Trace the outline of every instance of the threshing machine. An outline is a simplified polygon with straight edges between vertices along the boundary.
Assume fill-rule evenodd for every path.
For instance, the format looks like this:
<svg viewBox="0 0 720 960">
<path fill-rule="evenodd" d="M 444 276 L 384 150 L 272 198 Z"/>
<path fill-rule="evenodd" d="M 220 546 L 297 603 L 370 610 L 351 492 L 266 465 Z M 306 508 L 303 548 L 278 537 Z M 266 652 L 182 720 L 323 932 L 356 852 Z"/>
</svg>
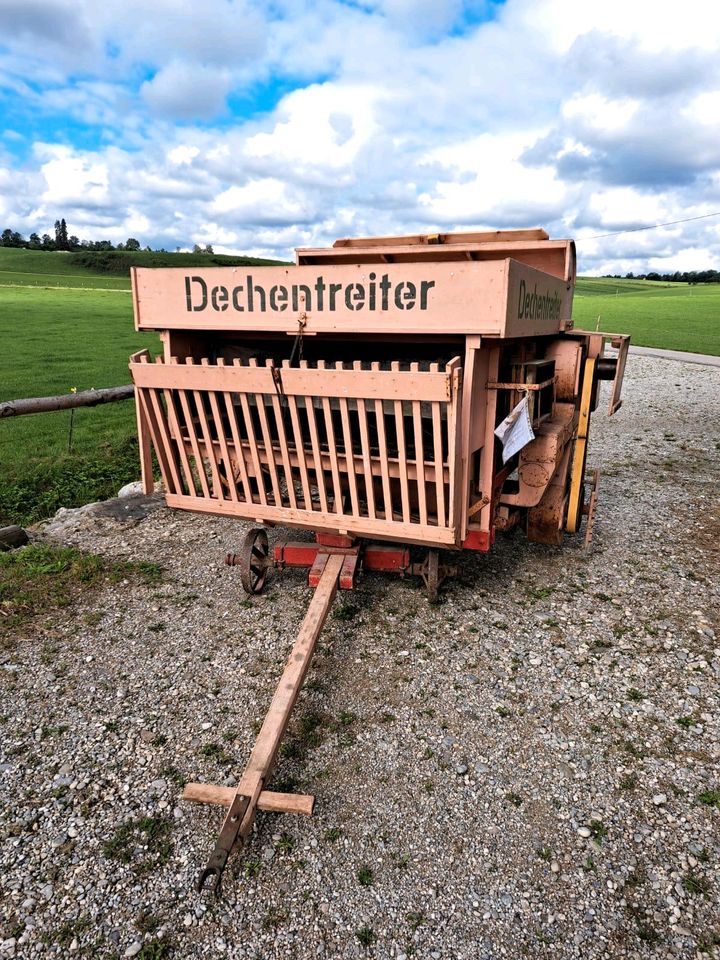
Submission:
<svg viewBox="0 0 720 960">
<path fill-rule="evenodd" d="M 257 523 L 227 562 L 238 565 L 246 592 L 261 592 L 270 567 L 305 566 L 316 590 L 243 776 L 236 788 L 188 784 L 184 797 L 228 807 L 217 845 L 201 877 L 218 891 L 229 852 L 248 837 L 258 809 L 311 813 L 313 798 L 266 790 L 287 723 L 337 587 L 350 590 L 360 569 L 421 575 L 432 600 L 441 584 L 461 550 L 489 551 L 498 533 L 519 525 L 532 541 L 559 546 L 565 532 L 577 533 L 584 519 L 589 540 L 599 477 L 586 469 L 589 424 L 601 380 L 613 380 L 608 413 L 618 410 L 629 338 L 574 329 L 571 314 L 576 264 L 574 242 L 550 239 L 544 230 L 528 230 L 337 240 L 331 249 L 298 249 L 295 266 L 133 269 L 135 328 L 159 330 L 164 352 L 153 363 L 147 350 L 132 355 L 144 488 L 151 493 L 153 448 L 169 507 L 242 518 Z M 281 541 L 270 551 L 265 526 L 313 530 L 316 541 Z M 608 339 L 618 352 L 605 356 Z"/>
</svg>

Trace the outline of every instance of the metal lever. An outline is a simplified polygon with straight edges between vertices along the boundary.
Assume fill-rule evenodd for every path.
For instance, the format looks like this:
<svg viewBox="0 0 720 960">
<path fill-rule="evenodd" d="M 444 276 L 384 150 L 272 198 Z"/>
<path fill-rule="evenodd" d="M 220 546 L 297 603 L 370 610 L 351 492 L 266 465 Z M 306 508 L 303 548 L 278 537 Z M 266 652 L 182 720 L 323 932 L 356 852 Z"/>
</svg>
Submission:
<svg viewBox="0 0 720 960">
<path fill-rule="evenodd" d="M 210 888 L 214 893 L 216 897 L 220 896 L 221 890 L 222 876 L 230 854 L 237 840 L 244 817 L 250 803 L 251 798 L 240 794 L 236 794 L 225 818 L 214 850 L 210 857 L 206 867 L 199 875 L 197 889 L 201 893 L 207 881 L 211 880 Z"/>
</svg>

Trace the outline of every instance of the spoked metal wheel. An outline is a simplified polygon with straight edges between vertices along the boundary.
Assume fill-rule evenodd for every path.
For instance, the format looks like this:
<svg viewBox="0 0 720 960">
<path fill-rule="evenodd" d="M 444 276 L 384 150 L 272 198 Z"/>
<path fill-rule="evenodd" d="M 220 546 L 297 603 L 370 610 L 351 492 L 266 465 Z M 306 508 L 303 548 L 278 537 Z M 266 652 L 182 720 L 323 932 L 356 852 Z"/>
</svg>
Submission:
<svg viewBox="0 0 720 960">
<path fill-rule="evenodd" d="M 240 573 L 242 585 L 246 593 L 255 595 L 261 593 L 265 586 L 268 571 L 271 564 L 267 532 L 262 528 L 252 528 L 247 534 L 235 559 L 236 564 L 240 567 Z"/>
</svg>

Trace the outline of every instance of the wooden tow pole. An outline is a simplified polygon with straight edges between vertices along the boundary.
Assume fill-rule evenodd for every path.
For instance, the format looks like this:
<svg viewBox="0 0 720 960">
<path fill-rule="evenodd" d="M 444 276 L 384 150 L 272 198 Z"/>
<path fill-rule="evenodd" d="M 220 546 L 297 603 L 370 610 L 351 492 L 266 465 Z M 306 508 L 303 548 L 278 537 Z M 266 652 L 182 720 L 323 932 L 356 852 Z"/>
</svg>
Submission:
<svg viewBox="0 0 720 960">
<path fill-rule="evenodd" d="M 229 806 L 215 848 L 198 880 L 199 892 L 208 882 L 216 897 L 220 895 L 223 871 L 234 847 L 245 842 L 251 831 L 258 809 L 311 814 L 314 797 L 265 791 L 264 786 L 273 770 L 282 738 L 287 728 L 290 716 L 308 670 L 317 640 L 337 592 L 340 574 L 349 554 L 319 554 L 315 566 L 322 564 L 322 571 L 316 589 L 244 772 L 235 789 L 196 783 L 187 784 L 183 792 L 183 799 L 204 803 L 218 803 Z"/>
</svg>

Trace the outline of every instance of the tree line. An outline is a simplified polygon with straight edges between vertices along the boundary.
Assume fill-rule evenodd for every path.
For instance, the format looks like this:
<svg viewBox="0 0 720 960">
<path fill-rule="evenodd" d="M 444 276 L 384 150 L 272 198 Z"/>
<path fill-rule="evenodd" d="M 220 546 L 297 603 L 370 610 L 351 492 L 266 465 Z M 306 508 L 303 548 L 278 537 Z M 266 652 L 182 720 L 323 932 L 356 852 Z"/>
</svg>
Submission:
<svg viewBox="0 0 720 960">
<path fill-rule="evenodd" d="M 54 221 L 54 235 L 45 232 L 42 236 L 33 231 L 27 239 L 20 233 L 7 227 L 0 235 L 0 247 L 22 248 L 33 250 L 74 252 L 79 251 L 128 251 L 133 252 L 142 250 L 140 242 L 136 238 L 130 237 L 123 243 L 114 244 L 107 240 L 96 241 L 82 240 L 74 235 L 69 235 L 65 218 Z M 202 247 L 196 243 L 193 248 L 193 253 L 214 253 L 211 245 Z M 146 246 L 145 251 L 152 252 L 152 247 Z M 165 248 L 157 252 L 167 253 Z"/>
<path fill-rule="evenodd" d="M 605 275 L 605 278 L 612 279 L 632 279 L 656 281 L 671 282 L 679 282 L 692 284 L 707 283 L 716 283 L 720 282 L 720 271 L 709 269 L 701 271 L 677 271 L 673 273 L 661 274 L 656 272 L 642 273 L 637 274 L 630 272 L 623 275 L 618 274 L 614 275 Z"/>
</svg>

